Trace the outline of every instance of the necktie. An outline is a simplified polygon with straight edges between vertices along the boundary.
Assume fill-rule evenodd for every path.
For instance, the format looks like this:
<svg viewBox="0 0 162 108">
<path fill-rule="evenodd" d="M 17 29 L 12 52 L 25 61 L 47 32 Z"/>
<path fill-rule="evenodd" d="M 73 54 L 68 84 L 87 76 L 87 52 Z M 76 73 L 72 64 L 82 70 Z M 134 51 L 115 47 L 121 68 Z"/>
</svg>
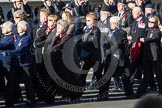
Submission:
<svg viewBox="0 0 162 108">
<path fill-rule="evenodd" d="M 121 14 L 121 13 L 119 13 L 118 15 L 120 18 Z"/>
<path fill-rule="evenodd" d="M 135 33 L 136 32 L 136 28 L 138 21 L 135 21 L 135 22 L 132 27 L 132 32 Z"/>
</svg>

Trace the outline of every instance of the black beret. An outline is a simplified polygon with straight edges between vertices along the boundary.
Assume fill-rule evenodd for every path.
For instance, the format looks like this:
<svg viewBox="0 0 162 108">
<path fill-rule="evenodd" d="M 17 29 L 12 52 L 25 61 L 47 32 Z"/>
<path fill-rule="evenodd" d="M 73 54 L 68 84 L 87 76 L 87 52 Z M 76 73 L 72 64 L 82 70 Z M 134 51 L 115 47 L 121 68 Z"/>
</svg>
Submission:
<svg viewBox="0 0 162 108">
<path fill-rule="evenodd" d="M 144 7 L 146 8 L 150 8 L 154 9 L 154 5 L 152 4 L 148 4 Z"/>
<path fill-rule="evenodd" d="M 127 0 L 126 2 L 127 4 L 130 3 L 136 3 L 135 0 Z"/>
<path fill-rule="evenodd" d="M 126 0 L 118 0 L 117 3 L 122 3 L 126 5 L 126 3 L 127 5 Z"/>
</svg>

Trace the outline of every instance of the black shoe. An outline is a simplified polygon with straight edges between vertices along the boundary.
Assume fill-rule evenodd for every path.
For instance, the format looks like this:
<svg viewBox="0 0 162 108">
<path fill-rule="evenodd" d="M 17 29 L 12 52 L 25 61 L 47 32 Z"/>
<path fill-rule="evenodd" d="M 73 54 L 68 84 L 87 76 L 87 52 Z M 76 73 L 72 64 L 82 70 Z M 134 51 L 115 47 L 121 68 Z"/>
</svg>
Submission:
<svg viewBox="0 0 162 108">
<path fill-rule="evenodd" d="M 70 99 L 70 103 L 79 103 L 80 101 L 80 99 Z"/>
<path fill-rule="evenodd" d="M 80 97 L 74 96 L 72 97 L 70 97 L 70 102 L 74 103 L 78 103 L 80 101 Z"/>
<path fill-rule="evenodd" d="M 33 106 L 35 103 L 35 101 L 26 100 L 26 106 Z"/>
<path fill-rule="evenodd" d="M 18 98 L 20 99 L 15 99 L 14 103 L 20 103 L 24 102 L 23 97 Z"/>
<path fill-rule="evenodd" d="M 134 94 L 135 98 L 140 98 L 144 95 L 139 94 L 135 93 L 137 94 Z"/>
<path fill-rule="evenodd" d="M 106 101 L 110 99 L 107 97 L 102 98 L 98 97 L 97 96 L 97 100 L 100 101 Z"/>
<path fill-rule="evenodd" d="M 157 88 L 155 87 L 151 87 L 153 88 L 149 88 L 151 89 L 148 91 L 153 92 L 157 91 Z"/>
<path fill-rule="evenodd" d="M 45 99 L 44 101 L 49 104 L 53 104 L 54 103 L 54 99 Z"/>
</svg>

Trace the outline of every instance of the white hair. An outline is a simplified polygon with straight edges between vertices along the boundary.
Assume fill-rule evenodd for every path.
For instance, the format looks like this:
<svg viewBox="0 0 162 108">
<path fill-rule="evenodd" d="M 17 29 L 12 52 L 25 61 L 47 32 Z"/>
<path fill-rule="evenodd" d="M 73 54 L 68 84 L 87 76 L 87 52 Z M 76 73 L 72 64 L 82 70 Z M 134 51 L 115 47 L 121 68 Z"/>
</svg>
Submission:
<svg viewBox="0 0 162 108">
<path fill-rule="evenodd" d="M 110 22 L 114 22 L 118 24 L 120 24 L 120 17 L 116 16 L 112 16 L 110 19 Z"/>
<path fill-rule="evenodd" d="M 14 26 L 12 22 L 10 21 L 8 21 L 4 23 L 3 22 L 2 27 L 5 28 L 10 32 L 13 30 L 13 26 Z"/>
<path fill-rule="evenodd" d="M 23 20 L 23 21 L 18 22 L 17 27 L 21 27 L 26 29 L 26 31 L 28 27 L 28 23 L 27 22 Z"/>
<path fill-rule="evenodd" d="M 140 12 L 142 15 L 143 13 L 143 9 L 142 11 L 141 7 L 137 6 L 133 8 L 133 11 Z"/>
<path fill-rule="evenodd" d="M 57 25 L 58 24 L 62 25 L 66 30 L 69 26 L 68 22 L 65 20 L 60 19 L 60 20 L 57 21 Z"/>
</svg>

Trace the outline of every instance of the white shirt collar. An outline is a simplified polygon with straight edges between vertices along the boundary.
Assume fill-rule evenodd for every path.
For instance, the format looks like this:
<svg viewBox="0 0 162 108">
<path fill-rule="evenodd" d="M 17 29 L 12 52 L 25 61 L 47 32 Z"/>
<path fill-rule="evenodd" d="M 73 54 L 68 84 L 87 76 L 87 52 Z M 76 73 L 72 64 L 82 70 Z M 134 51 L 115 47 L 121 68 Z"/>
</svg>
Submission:
<svg viewBox="0 0 162 108">
<path fill-rule="evenodd" d="M 140 17 L 137 19 L 135 20 L 139 22 L 140 20 L 141 22 L 142 17 Z"/>
</svg>

